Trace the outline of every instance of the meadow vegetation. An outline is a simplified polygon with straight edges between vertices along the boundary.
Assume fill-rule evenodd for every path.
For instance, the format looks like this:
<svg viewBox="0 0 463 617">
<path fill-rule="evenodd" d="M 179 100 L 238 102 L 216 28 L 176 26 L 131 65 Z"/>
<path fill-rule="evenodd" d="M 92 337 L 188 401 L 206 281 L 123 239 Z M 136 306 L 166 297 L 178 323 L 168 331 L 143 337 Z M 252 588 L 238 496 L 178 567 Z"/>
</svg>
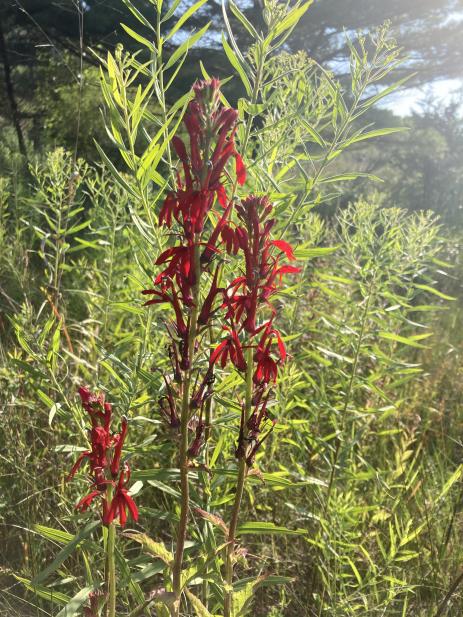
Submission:
<svg viewBox="0 0 463 617">
<path fill-rule="evenodd" d="M 0 394 L 1 400 L 0 615 L 73 617 L 157 615 L 308 617 L 388 616 L 441 617 L 463 612 L 461 560 L 461 368 L 460 180 L 455 152 L 437 134 L 442 202 L 431 212 L 416 195 L 412 173 L 394 174 L 395 156 L 372 171 L 360 157 L 407 138 L 402 123 L 372 122 L 374 107 L 394 90 L 394 75 L 406 60 L 385 26 L 348 40 L 350 78 L 342 80 L 302 52 L 290 53 L 285 45 L 312 4 L 264 2 L 261 30 L 231 0 L 223 12 L 223 49 L 230 65 L 224 75 L 213 75 L 199 62 L 196 91 L 181 71 L 192 46 L 207 33 L 207 25 L 182 39 L 172 54 L 169 43 L 203 5 L 201 0 L 185 13 L 153 0 L 149 18 L 126 0 L 137 27 L 124 26 L 139 51 L 117 48 L 97 58 L 101 69 L 87 69 L 102 90 L 98 96 L 83 88 L 78 125 L 82 143 L 46 148 L 26 164 L 6 132 L 0 147 Z M 216 301 L 200 331 L 192 302 L 184 301 L 178 317 L 170 299 L 144 306 L 164 264 L 160 256 L 180 242 L 191 242 L 183 219 L 160 214 L 194 156 L 183 159 L 179 138 L 189 147 L 194 139 L 188 121 L 192 102 L 209 92 L 211 77 L 221 78 L 220 99 L 204 103 L 206 109 L 237 108 L 224 142 L 230 146 L 221 180 L 230 205 L 230 230 L 239 227 L 250 194 L 273 203 L 272 246 L 292 268 L 271 290 L 273 309 L 262 300 L 259 309 L 279 332 L 271 330 L 272 356 L 279 377 L 254 378 L 249 370 L 263 330 L 244 325 L 239 331 L 248 367 L 243 369 L 238 356 L 208 358 L 229 335 L 230 320 Z M 87 491 L 89 469 L 67 476 L 79 455 L 88 451 L 88 425 L 100 403 L 77 392 L 83 387 L 103 393 L 112 406 L 114 431 L 129 425 L 120 465 L 114 462 L 113 477 L 131 467 L 128 498 L 107 480 L 92 479 L 102 494 L 135 503 L 139 514 L 127 522 L 92 506 L 80 513 L 75 506 Z M 220 189 L 212 186 L 214 203 L 195 232 L 197 279 L 178 282 L 204 302 L 216 273 L 224 289 L 247 270 L 234 251 L 197 238 L 215 229 L 222 213 Z M 268 390 L 267 423 L 261 443 L 241 432 L 263 383 Z M 194 358 L 200 376 L 216 363 L 198 414 L 187 403 L 195 374 L 188 362 Z M 49 135 L 68 135 L 68 113 L 57 107 L 50 116 Z M 166 422 L 166 400 L 185 397 L 182 415 Z M 415 150 L 424 162 L 428 140 L 414 117 L 420 142 Z M 244 490 L 235 533 L 230 533 L 240 486 Z M 246 48 L 233 37 L 239 24 L 250 41 Z M 236 323 L 242 318 L 224 293 L 224 302 Z M 210 260 L 199 258 L 198 246 L 212 248 Z M 183 548 L 178 550 L 183 520 L 188 525 Z M 98 122 L 91 109 L 97 99 L 103 113 Z M 182 341 L 181 319 L 185 319 L 190 337 Z M 164 22 L 174 19 L 169 33 L 159 36 Z M 179 352 L 180 377 L 170 361 Z M 201 179 L 213 164 L 204 158 Z M 73 95 L 62 89 L 61 105 Z M 427 173 L 409 161 L 417 176 Z"/>
</svg>

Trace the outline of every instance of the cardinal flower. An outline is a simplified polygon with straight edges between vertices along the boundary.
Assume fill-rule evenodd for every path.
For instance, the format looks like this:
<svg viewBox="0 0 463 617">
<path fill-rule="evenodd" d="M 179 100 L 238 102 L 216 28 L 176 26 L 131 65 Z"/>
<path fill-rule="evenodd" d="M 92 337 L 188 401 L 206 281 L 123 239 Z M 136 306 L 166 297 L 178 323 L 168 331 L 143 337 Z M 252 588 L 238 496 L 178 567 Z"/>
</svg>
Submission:
<svg viewBox="0 0 463 617">
<path fill-rule="evenodd" d="M 105 402 L 103 394 L 94 395 L 86 388 L 82 386 L 79 391 L 83 407 L 89 414 L 92 426 L 89 432 L 90 448 L 81 453 L 71 470 L 68 479 L 72 479 L 84 462 L 88 461 L 91 474 L 90 478 L 91 486 L 91 491 L 77 502 L 76 509 L 83 513 L 87 511 L 94 502 L 99 501 L 102 506 L 102 518 L 104 524 L 109 524 L 115 518 L 119 516 L 122 525 L 126 522 L 126 513 L 121 504 L 125 502 L 135 521 L 138 514 L 135 505 L 131 497 L 127 494 L 126 485 L 130 477 L 129 467 L 126 463 L 121 466 L 122 450 L 128 430 L 128 421 L 125 415 L 122 419 L 120 433 L 111 433 L 112 406 Z M 114 497 L 109 503 L 110 487 L 115 487 Z"/>
<path fill-rule="evenodd" d="M 227 318 L 233 318 L 237 323 L 245 316 L 241 326 L 251 335 L 256 333 L 258 327 L 256 323 L 258 308 L 266 306 L 273 315 L 275 311 L 274 307 L 270 304 L 269 299 L 277 290 L 283 274 L 296 273 L 300 271 L 298 267 L 287 265 L 280 265 L 281 254 L 291 261 L 295 259 L 292 247 L 285 241 L 272 239 L 270 234 L 275 222 L 274 218 L 269 218 L 272 211 L 272 205 L 267 197 L 250 196 L 244 200 L 237 207 L 237 211 L 240 222 L 234 229 L 230 226 L 224 226 L 222 233 L 222 238 L 229 253 L 236 253 L 239 249 L 243 253 L 245 264 L 245 275 L 237 278 L 230 284 L 224 296 L 224 303 L 228 307 Z"/>
<path fill-rule="evenodd" d="M 137 521 L 139 516 L 137 507 L 133 499 L 129 494 L 127 487 L 130 477 L 130 471 L 127 463 L 121 471 L 119 479 L 115 489 L 114 495 L 110 503 L 105 505 L 105 510 L 103 516 L 103 524 L 110 525 L 118 517 L 121 526 L 125 526 L 127 519 L 127 512 L 128 512 L 132 520 Z"/>
<path fill-rule="evenodd" d="M 271 382 L 275 382 L 278 374 L 278 365 L 286 360 L 287 355 L 286 350 L 279 331 L 274 328 L 270 320 L 265 326 L 261 337 L 258 343 L 254 356 L 254 360 L 256 364 L 256 368 L 254 374 L 253 379 L 256 384 L 267 384 Z M 274 336 L 277 341 L 277 352 L 275 355 L 273 342 Z"/>
<path fill-rule="evenodd" d="M 238 370 L 242 371 L 246 371 L 246 363 L 238 334 L 235 329 L 226 327 L 224 327 L 224 330 L 228 331 L 229 335 L 224 339 L 220 343 L 211 354 L 210 361 L 210 365 L 215 365 L 218 361 L 224 369 L 229 358 Z"/>
</svg>

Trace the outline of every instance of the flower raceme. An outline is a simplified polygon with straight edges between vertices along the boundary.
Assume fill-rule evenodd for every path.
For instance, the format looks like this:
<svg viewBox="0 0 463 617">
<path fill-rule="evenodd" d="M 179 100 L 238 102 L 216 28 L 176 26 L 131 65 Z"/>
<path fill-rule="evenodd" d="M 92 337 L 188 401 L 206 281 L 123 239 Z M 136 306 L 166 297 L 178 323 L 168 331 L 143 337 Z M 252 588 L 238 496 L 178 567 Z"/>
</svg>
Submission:
<svg viewBox="0 0 463 617">
<path fill-rule="evenodd" d="M 300 268 L 289 264 L 281 264 L 282 259 L 295 260 L 293 249 L 286 241 L 273 239 L 270 235 L 276 219 L 271 218 L 272 206 L 267 197 L 259 197 L 251 195 L 236 206 L 239 224 L 227 223 L 220 234 L 227 251 L 231 255 L 244 254 L 244 273 L 233 280 L 223 292 L 223 306 L 226 320 L 231 324 L 222 328 L 229 333 L 213 351 L 210 357 L 210 365 L 219 363 L 223 369 L 229 359 L 239 371 L 247 371 L 244 349 L 252 349 L 253 393 L 254 410 L 246 421 L 243 404 L 238 446 L 236 452 L 237 458 L 244 458 L 250 467 L 261 444 L 267 438 L 274 426 L 268 415 L 268 407 L 272 385 L 277 381 L 278 369 L 288 357 L 280 332 L 274 327 L 276 308 L 270 301 L 281 285 L 283 275 L 300 273 Z M 258 319 L 265 310 L 268 319 L 258 325 Z M 262 436 L 264 428 L 270 424 L 269 430 Z"/>
<path fill-rule="evenodd" d="M 277 311 L 269 299 L 277 292 L 284 274 L 294 274 L 300 272 L 300 268 L 287 264 L 281 264 L 282 255 L 290 261 L 295 261 L 293 249 L 286 241 L 272 239 L 270 234 L 276 220 L 269 217 L 273 207 L 267 197 L 248 196 L 236 208 L 239 220 L 239 225 L 228 224 L 221 234 L 228 253 L 234 254 L 243 253 L 245 266 L 243 275 L 234 279 L 223 292 L 223 306 L 226 310 L 225 317 L 231 325 L 223 328 L 230 334 L 216 347 L 211 356 L 211 363 L 220 362 L 223 368 L 229 358 L 239 371 L 247 370 L 240 333 L 249 339 L 248 345 L 256 349 L 253 358 L 255 363 L 254 382 L 268 384 L 276 381 L 278 365 L 286 360 L 287 354 L 279 331 L 272 325 Z M 270 319 L 257 326 L 258 312 L 265 308 L 270 314 Z M 277 344 L 275 360 L 273 351 L 275 339 Z M 258 343 L 253 341 L 259 337 Z"/>
<path fill-rule="evenodd" d="M 191 458 L 199 453 L 203 437 L 202 412 L 204 404 L 212 395 L 212 384 L 216 365 L 225 368 L 229 361 L 242 373 L 247 370 L 246 349 L 252 349 L 254 390 L 263 392 L 261 397 L 255 395 L 257 424 L 251 429 L 242 421 L 242 441 L 253 438 L 254 451 L 247 454 L 248 462 L 252 461 L 261 440 L 258 435 L 268 419 L 267 408 L 270 388 L 276 381 L 279 367 L 286 359 L 286 350 L 279 331 L 274 327 L 276 309 L 270 300 L 280 287 L 283 275 L 299 273 L 300 269 L 291 264 L 295 259 L 292 247 L 285 241 L 272 238 L 271 233 L 276 221 L 272 216 L 273 206 L 267 197 L 250 195 L 236 205 L 237 221 L 233 221 L 234 197 L 228 194 L 227 182 L 234 187 L 245 183 L 246 171 L 234 142 L 238 117 L 237 111 L 221 105 L 218 80 L 198 81 L 193 87 L 194 97 L 188 106 L 184 119 L 188 144 L 177 136 L 171 141 L 180 161 L 183 174 L 178 173 L 176 189 L 168 193 L 159 215 L 159 222 L 170 229 L 175 222 L 178 241 L 159 255 L 154 263 L 162 268 L 155 278 L 153 288 L 144 290 L 143 294 L 153 296 L 144 305 L 169 303 L 175 320 L 166 324 L 170 340 L 169 351 L 173 375 L 163 375 L 165 393 L 159 400 L 161 414 L 171 428 L 180 429 L 178 401 L 182 400 L 186 371 L 197 370 L 196 378 L 190 398 L 188 429 L 197 430 L 188 452 Z M 206 331 L 218 315 L 222 315 L 224 337 L 211 352 L 206 374 L 201 378 L 194 362 L 199 345 L 198 336 Z M 220 253 L 243 258 L 243 272 L 224 288 L 220 286 L 221 265 L 213 266 L 213 260 Z M 199 279 L 205 273 L 210 286 L 203 297 L 199 288 Z M 231 158 L 235 161 L 235 181 L 227 165 Z"/>
<path fill-rule="evenodd" d="M 102 504 L 102 521 L 104 525 L 108 525 L 118 518 L 121 525 L 125 525 L 128 511 L 133 520 L 138 520 L 138 510 L 132 498 L 128 493 L 127 487 L 130 477 L 130 470 L 127 463 L 121 464 L 122 451 L 128 428 L 127 418 L 122 418 L 120 433 L 111 433 L 112 406 L 104 400 L 104 394 L 95 395 L 84 387 L 80 387 L 79 393 L 84 410 L 88 413 L 91 423 L 91 428 L 89 432 L 90 444 L 90 449 L 83 452 L 72 467 L 67 479 L 72 479 L 83 464 L 88 461 L 91 474 L 91 491 L 79 501 L 75 508 L 84 513 L 95 500 L 100 500 Z M 109 498 L 108 487 L 113 489 Z"/>
<path fill-rule="evenodd" d="M 154 289 L 144 290 L 144 294 L 155 296 L 146 305 L 169 302 L 175 311 L 177 332 L 181 336 L 185 336 L 187 328 L 182 316 L 182 307 L 192 307 L 192 291 L 197 282 L 198 270 L 194 254 L 202 247 L 201 263 L 204 270 L 218 250 L 216 245 L 221 232 L 231 214 L 232 202 L 228 198 L 224 183 L 226 165 L 230 158 L 235 158 L 236 182 L 243 185 L 246 174 L 242 160 L 236 149 L 234 140 L 238 115 L 236 110 L 224 107 L 220 102 L 219 80 L 213 79 L 209 81 L 199 81 L 193 86 L 194 98 L 189 104 L 184 120 L 189 137 L 189 154 L 185 143 L 176 135 L 171 142 L 183 166 L 183 180 L 178 173 L 176 190 L 168 193 L 159 215 L 159 223 L 169 228 L 175 220 L 181 227 L 180 243 L 163 251 L 154 264 L 164 268 L 154 280 Z M 205 223 L 210 215 L 218 219 L 214 229 L 204 234 Z M 224 209 L 219 216 L 213 209 L 216 199 Z"/>
<path fill-rule="evenodd" d="M 228 308 L 227 317 L 231 317 L 238 322 L 244 317 L 242 328 L 252 335 L 256 333 L 256 316 L 258 307 L 266 304 L 274 316 L 275 308 L 270 304 L 269 299 L 276 291 L 283 275 L 297 273 L 301 270 L 297 267 L 289 265 L 280 265 L 281 254 L 285 255 L 290 261 L 294 261 L 295 257 L 291 246 L 283 240 L 273 240 L 270 235 L 271 230 L 275 223 L 275 219 L 269 217 L 272 210 L 272 205 L 267 197 L 260 197 L 250 196 L 242 201 L 236 208 L 241 223 L 233 228 L 229 225 L 223 234 L 228 251 L 235 253 L 240 249 L 244 255 L 245 267 L 245 274 L 233 280 L 229 286 L 225 298 L 225 302 Z"/>
<path fill-rule="evenodd" d="M 220 83 L 216 78 L 209 81 L 197 81 L 193 87 L 194 98 L 189 104 L 183 121 L 189 136 L 190 151 L 188 155 L 185 143 L 177 136 L 173 137 L 172 144 L 183 166 L 184 178 L 183 183 L 179 176 L 177 191 L 168 194 L 160 213 L 159 220 L 170 228 L 173 218 L 182 225 L 185 237 L 189 238 L 196 233 L 202 233 L 206 217 L 212 206 L 216 195 L 222 207 L 226 207 L 228 200 L 222 177 L 226 164 L 232 156 L 235 160 L 237 182 L 242 185 L 245 181 L 246 173 L 241 157 L 236 150 L 234 139 L 238 114 L 235 109 L 223 107 L 220 102 Z"/>
<path fill-rule="evenodd" d="M 174 320 L 166 324 L 169 340 L 169 355 L 174 376 L 163 375 L 165 394 L 159 400 L 161 414 L 171 428 L 179 429 L 180 425 L 176 402 L 183 398 L 184 372 L 193 370 L 196 345 L 192 350 L 189 343 L 201 329 L 205 331 L 221 307 L 223 290 L 219 285 L 219 266 L 212 266 L 213 259 L 221 250 L 222 232 L 229 223 L 234 203 L 229 187 L 245 184 L 246 171 L 235 144 L 238 111 L 226 107 L 220 102 L 219 80 L 213 79 L 208 81 L 197 81 L 193 87 L 194 96 L 188 106 L 183 122 L 189 139 L 187 143 L 176 135 L 171 143 L 181 163 L 182 173 L 177 173 L 177 187 L 168 193 L 159 214 L 159 222 L 167 228 L 176 227 L 178 241 L 159 255 L 154 263 L 162 269 L 154 279 L 153 288 L 144 290 L 143 294 L 153 296 L 144 305 L 168 303 L 173 310 Z M 189 449 L 189 457 L 195 457 L 199 453 L 203 437 L 202 420 L 202 407 L 212 394 L 213 371 L 210 367 L 202 377 L 198 372 L 190 401 L 190 409 L 198 415 L 189 424 L 190 430 L 199 419 L 194 439 Z M 202 301 L 199 289 L 199 278 L 204 274 L 210 285 Z M 234 161 L 234 169 L 229 166 L 230 159 Z M 234 356 L 231 348 L 228 353 Z"/>
</svg>

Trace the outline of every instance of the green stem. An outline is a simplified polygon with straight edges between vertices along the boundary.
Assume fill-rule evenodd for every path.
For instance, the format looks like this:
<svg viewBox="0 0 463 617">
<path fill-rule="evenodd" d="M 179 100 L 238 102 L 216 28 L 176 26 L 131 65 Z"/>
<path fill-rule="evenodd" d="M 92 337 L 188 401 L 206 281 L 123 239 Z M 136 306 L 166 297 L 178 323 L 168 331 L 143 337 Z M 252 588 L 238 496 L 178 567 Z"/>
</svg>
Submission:
<svg viewBox="0 0 463 617">
<path fill-rule="evenodd" d="M 115 560 L 115 549 L 116 529 L 115 524 L 113 521 L 108 527 L 106 550 L 106 564 L 105 581 L 107 597 L 107 604 L 106 617 L 116 617 L 116 583 Z M 107 492 L 108 503 L 111 503 L 113 490 L 111 486 L 109 486 Z"/>
<path fill-rule="evenodd" d="M 210 440 L 212 428 L 213 404 L 213 400 L 211 396 L 206 402 L 205 407 L 205 422 L 204 445 L 204 462 L 206 470 L 201 474 L 202 478 L 204 502 L 203 507 L 205 511 L 209 511 L 211 492 L 211 481 L 209 473 L 210 453 Z M 215 548 L 210 544 L 214 536 L 212 526 L 210 522 L 205 519 L 203 528 L 204 540 L 209 554 Z M 203 604 L 208 609 L 209 584 L 208 579 L 209 566 L 206 563 L 204 578 L 202 586 Z M 212 326 L 209 326 L 209 342 L 212 349 L 215 339 Z"/>
<path fill-rule="evenodd" d="M 351 399 L 353 389 L 354 381 L 356 377 L 365 331 L 367 321 L 375 282 L 375 273 L 371 279 L 365 304 L 361 319 L 361 323 L 360 330 L 354 355 L 354 359 L 351 373 L 341 414 L 341 424 L 339 434 L 337 435 L 335 452 L 329 479 L 327 494 L 324 506 L 324 513 L 328 511 L 336 473 L 345 427 L 347 421 L 346 417 Z"/>
<path fill-rule="evenodd" d="M 236 491 L 229 528 L 228 538 L 228 542 L 226 550 L 225 571 L 224 617 L 231 617 L 232 601 L 233 568 L 235 557 L 235 538 L 244 490 L 247 471 L 247 465 L 244 456 L 239 462 Z M 243 425 L 245 428 L 251 413 L 252 401 L 253 352 L 252 347 L 249 347 L 246 355 L 246 393 Z"/>
<path fill-rule="evenodd" d="M 175 601 L 171 610 L 172 617 L 178 617 L 180 608 L 180 601 L 182 588 L 181 577 L 184 548 L 186 537 L 189 507 L 188 450 L 188 425 L 190 413 L 190 390 L 195 339 L 196 340 L 200 282 L 200 263 L 199 242 L 195 240 L 194 263 L 196 281 L 193 291 L 193 307 L 190 314 L 190 318 L 188 342 L 188 368 L 185 372 L 182 395 L 180 448 L 179 463 L 181 486 L 181 506 L 180 517 L 177 532 L 177 541 L 173 567 L 173 591 L 175 595 Z"/>
</svg>

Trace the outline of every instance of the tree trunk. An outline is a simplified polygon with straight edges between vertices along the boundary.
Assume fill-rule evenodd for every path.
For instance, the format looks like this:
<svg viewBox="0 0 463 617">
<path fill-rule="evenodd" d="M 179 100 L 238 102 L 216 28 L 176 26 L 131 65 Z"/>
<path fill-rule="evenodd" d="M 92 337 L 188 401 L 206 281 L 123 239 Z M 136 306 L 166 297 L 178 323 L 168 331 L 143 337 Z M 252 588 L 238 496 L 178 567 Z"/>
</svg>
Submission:
<svg viewBox="0 0 463 617">
<path fill-rule="evenodd" d="M 19 149 L 22 155 L 27 159 L 27 151 L 20 123 L 18 106 L 15 98 L 13 85 L 11 77 L 11 68 L 9 62 L 1 19 L 0 21 L 0 56 L 3 64 L 4 72 L 4 76 L 6 91 L 10 106 L 12 119 L 16 132 L 18 141 Z"/>
</svg>

